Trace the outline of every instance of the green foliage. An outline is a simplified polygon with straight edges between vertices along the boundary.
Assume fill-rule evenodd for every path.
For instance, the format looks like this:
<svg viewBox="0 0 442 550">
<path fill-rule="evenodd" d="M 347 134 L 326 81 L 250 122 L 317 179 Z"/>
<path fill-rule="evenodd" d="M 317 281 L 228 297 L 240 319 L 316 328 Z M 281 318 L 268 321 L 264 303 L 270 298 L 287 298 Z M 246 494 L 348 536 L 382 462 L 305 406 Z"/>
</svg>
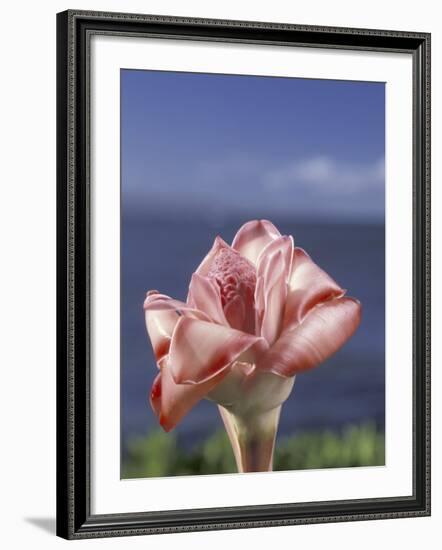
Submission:
<svg viewBox="0 0 442 550">
<path fill-rule="evenodd" d="M 371 424 L 349 427 L 340 434 L 329 431 L 319 432 L 309 432 L 287 438 L 283 438 L 278 442 L 275 454 L 274 470 L 288 470 L 366 466 L 384 465 L 385 459 L 385 447 L 384 434 L 377 431 L 375 426 Z"/>
<path fill-rule="evenodd" d="M 384 465 L 385 449 L 384 434 L 377 431 L 373 424 L 365 424 L 360 426 L 352 426 L 340 433 L 330 431 L 301 433 L 290 437 L 278 437 L 274 459 L 274 470 L 290 470 Z M 216 433 L 201 444 L 186 452 L 178 446 L 175 434 L 156 430 L 145 437 L 133 439 L 128 446 L 127 454 L 123 462 L 122 478 L 160 477 L 167 476 L 230 473 L 236 472 L 234 457 L 226 434 L 222 430 Z"/>
</svg>

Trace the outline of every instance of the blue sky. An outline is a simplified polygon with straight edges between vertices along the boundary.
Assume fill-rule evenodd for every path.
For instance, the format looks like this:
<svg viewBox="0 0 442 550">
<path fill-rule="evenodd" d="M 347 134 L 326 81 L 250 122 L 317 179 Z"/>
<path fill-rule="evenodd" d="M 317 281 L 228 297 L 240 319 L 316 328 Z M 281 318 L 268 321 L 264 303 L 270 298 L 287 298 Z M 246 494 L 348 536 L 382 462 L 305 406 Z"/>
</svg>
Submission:
<svg viewBox="0 0 442 550">
<path fill-rule="evenodd" d="M 146 71 L 123 70 L 121 82 L 122 100 L 122 188 L 125 213 L 165 216 L 176 215 L 184 218 L 198 216 L 223 220 L 229 217 L 295 218 L 305 220 L 327 220 L 384 222 L 384 206 L 385 95 L 383 83 L 378 83 Z"/>
</svg>

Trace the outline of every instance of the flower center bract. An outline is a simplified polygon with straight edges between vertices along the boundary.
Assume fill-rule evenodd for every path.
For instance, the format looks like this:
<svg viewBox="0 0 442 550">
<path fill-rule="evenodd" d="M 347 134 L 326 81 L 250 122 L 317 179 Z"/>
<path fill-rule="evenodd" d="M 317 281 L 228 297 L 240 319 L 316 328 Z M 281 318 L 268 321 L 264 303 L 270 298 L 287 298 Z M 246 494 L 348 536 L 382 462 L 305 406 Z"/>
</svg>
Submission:
<svg viewBox="0 0 442 550">
<path fill-rule="evenodd" d="M 250 333 L 254 333 L 255 318 L 254 303 L 254 295 L 256 283 L 256 270 L 252 263 L 231 248 L 221 248 L 218 252 L 213 260 L 209 271 L 206 276 L 214 280 L 220 288 L 221 301 L 226 318 L 230 325 L 234 328 L 245 331 Z"/>
</svg>

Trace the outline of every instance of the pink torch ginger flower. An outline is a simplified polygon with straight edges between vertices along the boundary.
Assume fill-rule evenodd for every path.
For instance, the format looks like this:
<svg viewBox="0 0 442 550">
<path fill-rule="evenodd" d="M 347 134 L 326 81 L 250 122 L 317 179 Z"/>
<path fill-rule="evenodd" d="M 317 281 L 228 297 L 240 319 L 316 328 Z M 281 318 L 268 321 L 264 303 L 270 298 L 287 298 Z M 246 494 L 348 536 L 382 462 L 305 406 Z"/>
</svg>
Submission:
<svg viewBox="0 0 442 550">
<path fill-rule="evenodd" d="M 337 351 L 354 333 L 360 323 L 361 307 L 357 300 L 345 296 L 345 291 L 334 280 L 315 264 L 303 249 L 295 247 L 291 236 L 282 236 L 270 221 L 249 221 L 240 228 L 230 246 L 219 237 L 192 277 L 186 302 L 179 301 L 155 291 L 148 291 L 144 306 L 147 328 L 159 369 L 151 391 L 150 401 L 162 427 L 167 431 L 171 430 L 199 400 L 206 398 L 217 404 L 232 445 L 239 471 L 264 471 L 272 469 L 273 453 L 281 406 L 291 392 L 296 374 L 317 366 Z"/>
</svg>

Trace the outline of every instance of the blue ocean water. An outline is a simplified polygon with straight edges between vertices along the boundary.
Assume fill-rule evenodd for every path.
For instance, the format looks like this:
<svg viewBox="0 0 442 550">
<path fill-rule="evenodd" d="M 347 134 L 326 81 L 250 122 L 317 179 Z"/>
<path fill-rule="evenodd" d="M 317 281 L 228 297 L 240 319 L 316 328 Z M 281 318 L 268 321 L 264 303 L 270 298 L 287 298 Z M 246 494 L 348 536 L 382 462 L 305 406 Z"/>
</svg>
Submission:
<svg viewBox="0 0 442 550">
<path fill-rule="evenodd" d="M 296 245 L 306 249 L 316 262 L 348 290 L 348 295 L 358 298 L 363 306 L 362 322 L 356 334 L 339 352 L 318 368 L 298 376 L 292 394 L 283 407 L 279 431 L 279 435 L 290 435 L 298 431 L 310 429 L 340 429 L 348 425 L 371 420 L 383 430 L 385 415 L 385 375 L 384 360 L 385 334 L 384 225 L 348 223 L 310 223 L 277 219 L 276 224 L 282 233 L 294 235 Z M 166 220 L 150 215 L 145 217 L 134 215 L 127 211 L 123 213 L 121 243 L 121 309 L 121 421 L 123 450 L 130 437 L 144 434 L 159 426 L 148 402 L 150 387 L 157 372 L 149 340 L 146 334 L 142 305 L 146 290 L 155 289 L 184 301 L 192 273 L 211 246 L 217 233 L 229 243 L 245 219 L 213 221 L 198 218 Z M 187 415 L 176 429 L 181 444 L 191 446 L 222 426 L 216 406 L 204 400 Z"/>
</svg>

